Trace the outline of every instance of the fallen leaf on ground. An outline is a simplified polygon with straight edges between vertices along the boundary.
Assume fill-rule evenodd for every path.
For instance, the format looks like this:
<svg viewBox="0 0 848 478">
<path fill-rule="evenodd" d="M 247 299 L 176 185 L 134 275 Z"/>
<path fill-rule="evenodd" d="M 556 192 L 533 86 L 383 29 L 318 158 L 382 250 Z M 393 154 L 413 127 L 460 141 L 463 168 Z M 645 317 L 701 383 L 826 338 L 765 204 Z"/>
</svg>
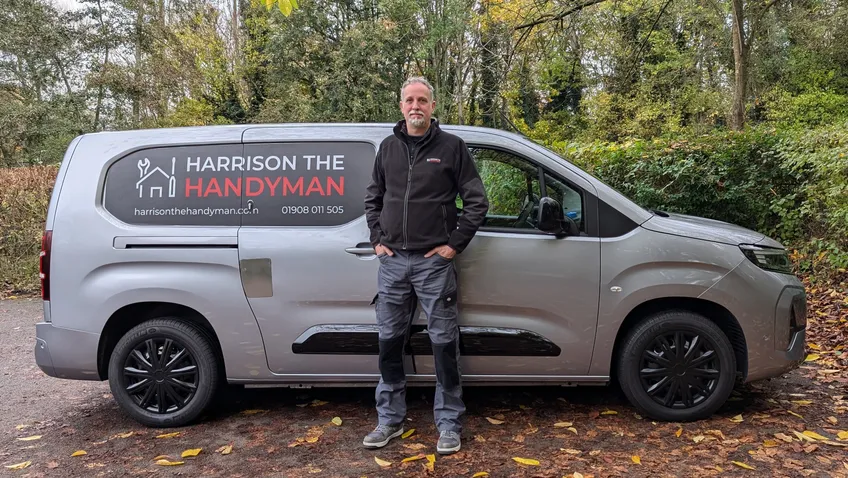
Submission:
<svg viewBox="0 0 848 478">
<path fill-rule="evenodd" d="M 821 357 L 817 354 L 808 354 L 805 360 L 807 362 L 813 362 L 819 359 Z"/>
<path fill-rule="evenodd" d="M 788 443 L 792 443 L 793 439 L 787 435 L 782 433 L 776 433 L 774 436 L 779 439 Z"/>
<path fill-rule="evenodd" d="M 807 406 L 813 403 L 812 401 L 808 400 L 794 400 L 790 402 L 800 406 Z"/>
<path fill-rule="evenodd" d="M 574 472 L 572 475 L 572 478 L 584 478 L 584 476 L 582 474 L 578 472 Z"/>
<path fill-rule="evenodd" d="M 400 461 L 403 463 L 415 461 L 419 460 L 424 459 L 426 458 L 426 454 L 421 453 L 420 454 L 413 456 L 405 458 Z"/>
<path fill-rule="evenodd" d="M 341 426 L 342 424 L 343 423 L 341 418 L 339 417 L 335 417 L 330 421 L 337 426 Z"/>
<path fill-rule="evenodd" d="M 732 461 L 732 463 L 742 468 L 750 470 L 755 470 L 756 468 L 741 462 L 736 461 Z"/>
<path fill-rule="evenodd" d="M 631 457 L 631 460 L 636 464 L 641 464 L 641 460 L 639 456 L 634 455 L 634 456 Z"/>
<path fill-rule="evenodd" d="M 163 460 L 171 460 L 171 457 L 167 455 L 159 455 L 155 457 L 154 456 L 153 461 Z"/>
<path fill-rule="evenodd" d="M 186 457 L 194 457 L 198 455 L 201 452 L 202 448 L 198 448 L 194 449 L 188 449 L 182 452 L 181 457 L 185 458 Z"/>
<path fill-rule="evenodd" d="M 534 459 L 523 458 L 519 457 L 513 457 L 512 459 L 517 462 L 522 464 L 534 466 L 539 466 L 540 462 Z"/>
<path fill-rule="evenodd" d="M 504 422 L 503 420 L 499 420 L 488 417 L 486 417 L 487 421 L 488 421 L 492 424 L 497 425 L 503 424 Z"/>
<path fill-rule="evenodd" d="M 838 424 L 838 421 L 836 417 L 830 416 L 827 419 L 827 421 L 834 425 Z"/>
<path fill-rule="evenodd" d="M 601 454 L 600 450 L 593 450 L 588 453 L 592 456 L 597 456 Z"/>
<path fill-rule="evenodd" d="M 435 455 L 433 454 L 428 454 L 427 456 L 426 454 L 427 463 L 423 465 L 426 470 L 430 472 L 434 472 Z"/>
<path fill-rule="evenodd" d="M 85 455 L 88 453 L 84 450 L 79 450 L 74 452 L 71 455 L 71 457 L 75 457 Z"/>
<path fill-rule="evenodd" d="M 403 433 L 401 436 L 402 439 L 405 439 L 412 435 L 415 431 L 415 428 L 411 428 Z"/>
<path fill-rule="evenodd" d="M 386 467 L 391 465 L 392 463 L 393 462 L 386 461 L 379 458 L 375 456 L 374 459 L 377 464 L 382 467 Z"/>
<path fill-rule="evenodd" d="M 172 461 L 165 459 L 160 459 L 155 462 L 155 464 L 163 466 L 173 466 L 182 465 L 185 463 L 182 461 Z"/>
<path fill-rule="evenodd" d="M 787 414 L 788 413 L 799 418 L 802 418 L 803 420 L 803 416 L 796 413 L 790 410 L 787 410 Z"/>
<path fill-rule="evenodd" d="M 329 402 L 316 399 L 311 402 L 310 406 L 322 406 L 328 404 Z"/>
<path fill-rule="evenodd" d="M 263 409 L 248 409 L 250 410 L 245 410 L 240 413 L 243 415 L 252 415 L 267 412 L 267 410 Z"/>
<path fill-rule="evenodd" d="M 425 444 L 418 443 L 415 443 L 411 444 L 404 444 L 403 447 L 414 451 L 421 450 L 426 448 Z"/>
<path fill-rule="evenodd" d="M 18 464 L 4 466 L 6 467 L 4 468 L 18 470 L 26 468 L 31 465 L 32 461 L 25 461 L 27 462 L 18 463 Z"/>
<path fill-rule="evenodd" d="M 131 431 L 129 432 L 121 433 L 113 435 L 112 438 L 127 438 L 135 434 L 133 433 L 135 432 Z"/>
<path fill-rule="evenodd" d="M 702 435 L 698 435 L 692 438 L 695 443 L 699 443 L 705 439 L 706 438 Z"/>
<path fill-rule="evenodd" d="M 736 423 L 740 423 L 744 421 L 743 416 L 740 414 L 731 418 L 730 421 Z"/>
<path fill-rule="evenodd" d="M 569 454 L 576 455 L 580 454 L 581 452 L 581 451 L 573 449 L 559 449 Z"/>
<path fill-rule="evenodd" d="M 799 439 L 803 441 L 814 442 L 815 440 L 808 436 L 794 430 L 791 432 L 796 435 Z"/>
<path fill-rule="evenodd" d="M 576 428 L 572 427 L 568 427 L 570 428 L 567 428 L 567 430 L 573 432 L 571 433 L 577 434 L 577 432 Z"/>
<path fill-rule="evenodd" d="M 161 434 L 155 437 L 155 438 L 160 439 L 164 439 L 176 437 L 181 435 L 182 432 L 173 432 L 171 433 Z"/>
<path fill-rule="evenodd" d="M 48 469 L 54 469 L 58 467 L 60 463 L 53 461 L 49 462 L 46 465 Z"/>
<path fill-rule="evenodd" d="M 837 436 L 838 436 L 839 439 L 844 440 L 848 440 L 848 431 L 840 431 Z"/>
<path fill-rule="evenodd" d="M 562 427 L 562 428 L 566 427 L 570 427 L 574 424 L 571 422 L 558 422 L 554 424 L 554 427 Z"/>
<path fill-rule="evenodd" d="M 32 436 L 25 437 L 19 438 L 17 438 L 17 440 L 22 441 L 30 441 L 37 440 L 43 437 L 41 436 L 43 435 L 34 435 Z"/>
<path fill-rule="evenodd" d="M 776 447 L 780 445 L 779 444 L 777 441 L 769 439 L 768 439 L 763 442 L 763 446 L 768 448 L 772 447 Z"/>
<path fill-rule="evenodd" d="M 828 438 L 821 435 L 815 432 L 807 430 L 806 429 L 803 433 L 803 434 L 811 438 L 813 438 L 819 440 L 828 440 Z"/>
<path fill-rule="evenodd" d="M 22 430 L 28 427 L 29 426 L 24 424 L 20 424 L 16 426 L 17 431 L 18 430 Z"/>
<path fill-rule="evenodd" d="M 216 452 L 221 453 L 219 454 L 225 455 L 229 454 L 232 452 L 233 446 L 231 445 L 226 445 L 217 449 Z"/>
<path fill-rule="evenodd" d="M 520 409 L 525 410 L 531 410 L 532 408 L 522 404 L 520 404 L 519 407 Z"/>
<path fill-rule="evenodd" d="M 487 472 L 478 472 L 473 475 L 472 474 L 472 478 L 479 478 L 486 477 L 490 474 Z"/>
<path fill-rule="evenodd" d="M 682 427 L 675 432 L 676 437 L 680 437 L 683 431 Z"/>
<path fill-rule="evenodd" d="M 611 410 L 606 410 L 602 412 L 601 411 L 601 415 L 617 415 L 618 413 L 617 411 Z"/>
<path fill-rule="evenodd" d="M 311 436 L 306 438 L 306 442 L 311 443 L 316 443 L 319 439 L 319 437 L 317 436 Z"/>
</svg>

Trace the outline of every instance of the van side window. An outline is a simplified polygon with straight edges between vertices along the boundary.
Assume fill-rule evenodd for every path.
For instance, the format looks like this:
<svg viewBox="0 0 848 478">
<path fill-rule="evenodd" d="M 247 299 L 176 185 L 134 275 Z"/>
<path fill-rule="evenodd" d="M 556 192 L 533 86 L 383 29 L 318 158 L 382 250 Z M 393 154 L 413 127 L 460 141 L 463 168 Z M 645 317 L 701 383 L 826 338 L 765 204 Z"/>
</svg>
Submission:
<svg viewBox="0 0 848 478">
<path fill-rule="evenodd" d="M 519 157 L 510 153 L 498 150 L 483 148 L 469 148 L 485 187 L 489 202 L 489 209 L 483 227 L 529 229 L 535 229 L 535 223 L 538 212 L 538 206 L 541 195 L 538 167 Z"/>
</svg>

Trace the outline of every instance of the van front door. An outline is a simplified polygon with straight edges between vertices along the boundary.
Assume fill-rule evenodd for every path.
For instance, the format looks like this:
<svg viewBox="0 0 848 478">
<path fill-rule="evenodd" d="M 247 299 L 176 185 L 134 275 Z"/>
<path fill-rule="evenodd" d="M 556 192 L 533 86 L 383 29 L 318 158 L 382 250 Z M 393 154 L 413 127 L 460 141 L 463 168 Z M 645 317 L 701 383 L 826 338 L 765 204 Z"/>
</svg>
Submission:
<svg viewBox="0 0 848 478">
<path fill-rule="evenodd" d="M 490 206 L 485 223 L 466 250 L 454 259 L 458 277 L 461 371 L 465 382 L 479 380 L 494 381 L 500 377 L 504 382 L 560 380 L 587 374 L 591 362 L 598 311 L 600 271 L 600 239 L 587 233 L 596 217 L 591 217 L 593 187 L 586 181 L 527 147 L 516 143 L 516 150 L 510 151 L 500 146 L 473 145 L 475 137 L 469 135 L 466 139 L 485 185 Z M 551 196 L 562 204 L 565 214 L 577 222 L 581 230 L 580 236 L 556 238 L 535 228 L 540 197 Z M 432 354 L 426 330 L 426 318 L 422 313 L 415 319 L 416 330 L 412 337 L 412 347 L 418 379 L 432 378 L 435 374 Z"/>
<path fill-rule="evenodd" d="M 270 370 L 286 382 L 301 378 L 310 382 L 326 380 L 373 381 L 379 379 L 377 330 L 374 304 L 378 261 L 369 242 L 369 234 L 364 215 L 364 192 L 370 177 L 377 146 L 373 141 L 356 140 L 246 143 L 244 152 L 245 170 L 241 187 L 243 206 L 253 213 L 243 215 L 243 225 L 239 231 L 240 262 L 244 290 L 260 327 Z M 406 362 L 412 372 L 410 356 Z"/>
</svg>

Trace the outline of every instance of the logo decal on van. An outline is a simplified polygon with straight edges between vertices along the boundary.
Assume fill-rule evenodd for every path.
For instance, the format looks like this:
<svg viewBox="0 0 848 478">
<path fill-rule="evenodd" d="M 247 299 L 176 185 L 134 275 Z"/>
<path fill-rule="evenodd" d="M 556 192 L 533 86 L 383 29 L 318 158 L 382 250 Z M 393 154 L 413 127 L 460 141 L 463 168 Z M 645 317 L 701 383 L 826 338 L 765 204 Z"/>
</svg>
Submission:
<svg viewBox="0 0 848 478">
<path fill-rule="evenodd" d="M 176 162 L 176 158 L 172 158 L 171 163 L 171 174 L 168 174 L 158 166 L 152 170 L 148 172 L 150 165 L 150 160 L 146 156 L 143 160 L 139 160 L 137 164 L 140 174 L 140 178 L 136 183 L 136 188 L 139 193 L 139 199 L 144 197 L 144 183 L 153 184 L 148 186 L 149 194 L 150 198 L 156 197 L 163 198 L 163 185 L 167 184 L 168 190 L 168 197 L 172 198 L 176 197 L 176 179 L 175 174 Z M 154 192 L 158 192 L 158 196 L 154 196 Z M 163 182 L 162 177 L 168 182 Z M 159 187 L 154 185 L 159 183 Z"/>
</svg>

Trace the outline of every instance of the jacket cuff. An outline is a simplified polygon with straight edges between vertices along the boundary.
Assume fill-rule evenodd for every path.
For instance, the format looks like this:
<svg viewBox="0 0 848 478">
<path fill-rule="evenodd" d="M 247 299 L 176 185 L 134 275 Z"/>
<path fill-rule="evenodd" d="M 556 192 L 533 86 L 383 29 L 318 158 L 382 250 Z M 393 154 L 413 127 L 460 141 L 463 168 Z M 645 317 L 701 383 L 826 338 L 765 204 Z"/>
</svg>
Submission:
<svg viewBox="0 0 848 478">
<path fill-rule="evenodd" d="M 465 248 L 466 244 L 457 237 L 459 236 L 455 233 L 451 235 L 451 236 L 448 242 L 448 245 L 455 250 L 457 254 L 461 253 Z"/>
</svg>

